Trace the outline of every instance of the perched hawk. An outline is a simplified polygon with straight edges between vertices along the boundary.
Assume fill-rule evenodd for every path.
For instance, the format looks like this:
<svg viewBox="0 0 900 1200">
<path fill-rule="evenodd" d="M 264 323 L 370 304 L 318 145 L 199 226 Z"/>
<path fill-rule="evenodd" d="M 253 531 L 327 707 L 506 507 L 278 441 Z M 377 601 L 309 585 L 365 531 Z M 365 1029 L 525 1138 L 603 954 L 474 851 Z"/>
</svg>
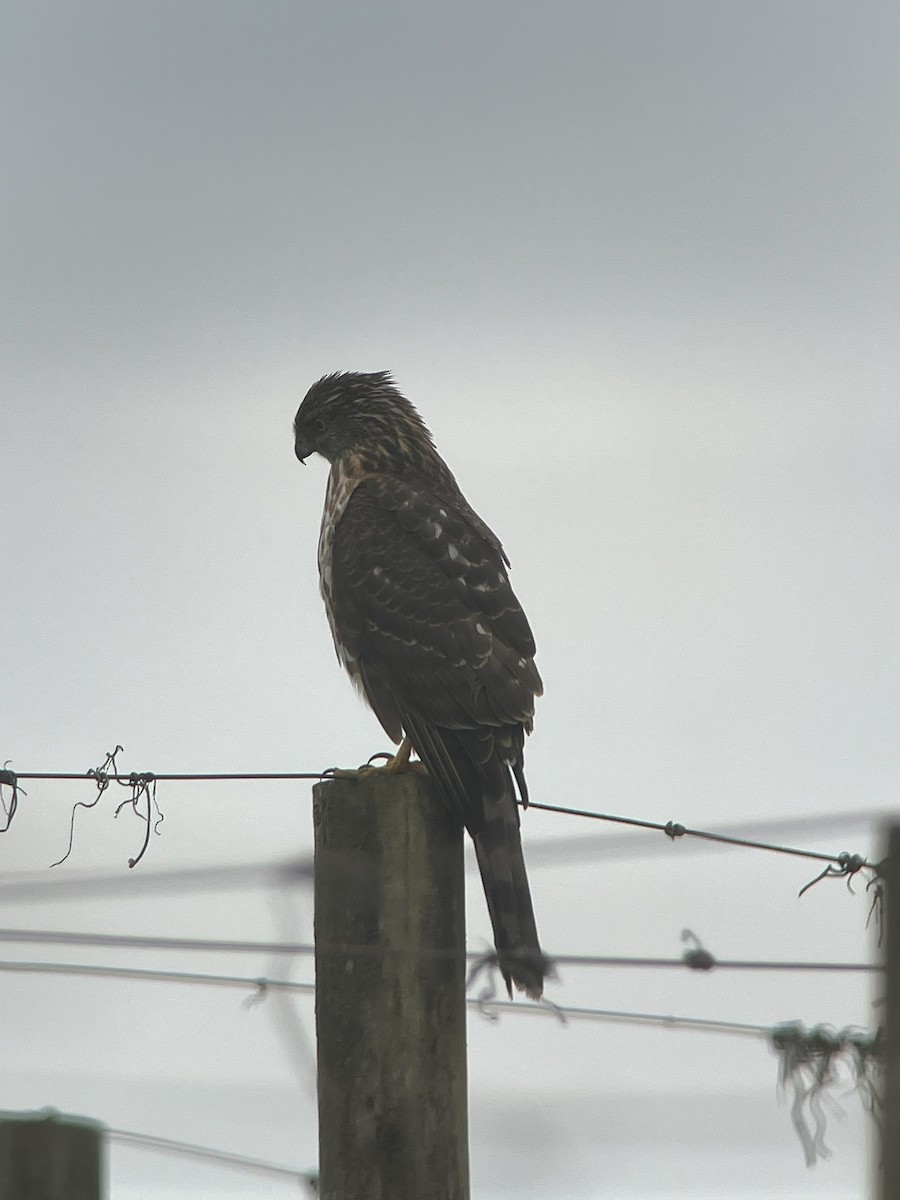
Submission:
<svg viewBox="0 0 900 1200">
<path fill-rule="evenodd" d="M 548 965 L 539 945 L 521 843 L 514 781 L 524 805 L 528 798 L 523 767 L 524 737 L 531 731 L 535 696 L 542 693 L 531 629 L 507 579 L 508 560 L 497 537 L 469 506 L 414 406 L 402 396 L 387 372 L 326 375 L 311 387 L 294 418 L 295 452 L 301 462 L 316 451 L 331 463 L 318 550 L 320 585 L 338 657 L 371 706 L 388 736 L 402 745 L 396 761 L 405 763 L 411 747 L 424 763 L 446 801 L 473 838 L 494 934 L 499 964 L 510 995 L 513 985 L 539 999 Z"/>
</svg>

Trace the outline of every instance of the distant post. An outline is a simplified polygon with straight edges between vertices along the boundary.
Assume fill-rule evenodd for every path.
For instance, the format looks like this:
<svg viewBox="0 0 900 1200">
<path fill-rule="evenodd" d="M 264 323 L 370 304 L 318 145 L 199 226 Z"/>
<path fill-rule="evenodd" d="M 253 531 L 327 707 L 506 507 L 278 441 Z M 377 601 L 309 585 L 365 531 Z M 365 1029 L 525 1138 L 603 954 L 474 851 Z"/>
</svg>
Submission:
<svg viewBox="0 0 900 1200">
<path fill-rule="evenodd" d="M 49 1110 L 45 1113 L 25 1113 L 8 1115 L 0 1121 L 0 1197 L 4 1200 L 101 1200 L 105 1193 L 102 1159 L 102 1125 L 90 1120 L 65 1116 Z"/>
<path fill-rule="evenodd" d="M 881 1158 L 881 1200 L 897 1200 L 900 1195 L 900 824 L 894 824 L 888 828 L 887 858 L 884 864 L 886 897 L 885 1046 L 885 1091 L 880 1152 Z"/>
<path fill-rule="evenodd" d="M 321 1200 L 469 1200 L 468 1166 L 465 977 L 465 936 L 462 832 L 425 775 L 406 773 L 319 782 L 313 789 L 315 841 L 316 1020 L 318 1061 L 319 1183 Z"/>
</svg>

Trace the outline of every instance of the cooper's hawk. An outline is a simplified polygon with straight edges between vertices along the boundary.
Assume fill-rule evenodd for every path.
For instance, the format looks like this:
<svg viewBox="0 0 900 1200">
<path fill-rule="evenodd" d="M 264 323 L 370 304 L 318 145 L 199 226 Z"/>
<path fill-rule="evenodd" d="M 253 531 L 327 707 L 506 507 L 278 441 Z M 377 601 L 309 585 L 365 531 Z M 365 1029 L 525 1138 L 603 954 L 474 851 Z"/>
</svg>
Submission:
<svg viewBox="0 0 900 1200">
<path fill-rule="evenodd" d="M 528 799 L 523 767 L 524 736 L 531 731 L 535 696 L 542 692 L 531 629 L 508 581 L 508 560 L 498 539 L 468 504 L 415 408 L 398 390 L 388 372 L 331 374 L 311 386 L 294 421 L 296 455 L 302 462 L 315 451 L 331 463 L 318 549 L 321 589 L 338 656 L 389 736 L 407 756 L 411 745 L 436 782 L 443 797 L 473 837 L 501 969 L 509 994 L 512 985 L 539 999 L 548 965 L 539 945 L 521 843 L 515 785 L 524 806 Z"/>
</svg>

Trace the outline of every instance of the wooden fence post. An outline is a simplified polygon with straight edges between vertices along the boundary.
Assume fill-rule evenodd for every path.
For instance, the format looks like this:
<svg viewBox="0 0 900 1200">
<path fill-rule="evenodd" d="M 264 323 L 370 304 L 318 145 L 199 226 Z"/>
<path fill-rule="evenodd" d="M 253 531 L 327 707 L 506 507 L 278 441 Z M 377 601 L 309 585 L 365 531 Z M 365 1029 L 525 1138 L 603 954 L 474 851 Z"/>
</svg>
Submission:
<svg viewBox="0 0 900 1200">
<path fill-rule="evenodd" d="M 887 831 L 887 857 L 883 866 L 886 893 L 885 982 L 886 993 L 884 1014 L 885 1042 L 885 1090 L 883 1119 L 881 1123 L 880 1168 L 881 1200 L 897 1200 L 900 1195 L 900 824 L 892 824 Z"/>
<path fill-rule="evenodd" d="M 100 1200 L 105 1193 L 102 1146 L 102 1125 L 89 1119 L 64 1116 L 51 1110 L 41 1113 L 6 1114 L 0 1122 L 0 1197 L 4 1200 Z"/>
<path fill-rule="evenodd" d="M 426 775 L 406 773 L 321 782 L 314 787 L 315 869 L 316 1015 L 318 1057 L 319 1185 L 322 1200 L 469 1200 L 468 1166 L 465 979 L 466 975 L 462 833 Z"/>
</svg>

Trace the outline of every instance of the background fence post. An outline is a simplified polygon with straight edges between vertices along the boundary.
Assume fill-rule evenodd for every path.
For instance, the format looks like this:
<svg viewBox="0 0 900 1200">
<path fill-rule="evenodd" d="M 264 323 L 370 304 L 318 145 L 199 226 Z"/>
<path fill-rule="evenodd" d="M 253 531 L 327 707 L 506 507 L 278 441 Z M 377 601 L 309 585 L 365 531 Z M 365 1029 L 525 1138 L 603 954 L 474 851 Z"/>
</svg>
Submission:
<svg viewBox="0 0 900 1200">
<path fill-rule="evenodd" d="M 900 824 L 893 824 L 887 830 L 887 857 L 882 867 L 886 892 L 885 981 L 885 1086 L 884 1105 L 880 1157 L 881 1200 L 898 1200 L 900 1196 Z"/>
<path fill-rule="evenodd" d="M 5 1200 L 101 1200 L 105 1194 L 102 1125 L 84 1118 L 70 1117 L 49 1110 L 44 1113 L 7 1114 L 0 1122 L 0 1199 Z"/>
</svg>

